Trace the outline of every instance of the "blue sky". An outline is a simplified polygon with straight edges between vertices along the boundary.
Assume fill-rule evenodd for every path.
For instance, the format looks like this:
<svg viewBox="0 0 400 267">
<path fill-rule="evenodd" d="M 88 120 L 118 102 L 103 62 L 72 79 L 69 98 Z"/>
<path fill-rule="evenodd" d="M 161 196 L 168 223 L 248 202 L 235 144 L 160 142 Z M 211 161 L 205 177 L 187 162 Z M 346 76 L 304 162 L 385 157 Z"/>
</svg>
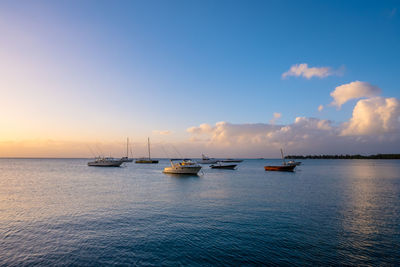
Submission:
<svg viewBox="0 0 400 267">
<path fill-rule="evenodd" d="M 86 138 L 97 133 L 96 138 L 106 140 L 131 135 L 143 138 L 156 130 L 167 130 L 176 134 L 175 140 L 185 137 L 187 128 L 205 123 L 212 125 L 221 121 L 237 124 L 256 123 L 269 123 L 275 112 L 282 114 L 276 123 L 287 125 L 293 123 L 296 117 L 319 118 L 339 124 L 351 118 L 356 99 L 351 100 L 339 109 L 328 105 L 333 101 L 330 93 L 338 86 L 356 81 L 365 81 L 382 89 L 381 97 L 400 98 L 399 82 L 400 72 L 400 3 L 396 1 L 1 1 L 0 6 L 0 29 L 3 55 L 16 67 L 11 69 L 3 63 L 2 67 L 8 71 L 7 75 L 26 82 L 13 91 L 19 94 L 7 96 L 4 101 L 12 103 L 18 100 L 26 115 L 17 116 L 15 120 L 24 120 L 29 113 L 32 120 L 40 120 L 40 126 L 29 135 L 35 138 L 67 139 L 71 136 L 78 140 L 79 132 Z M 341 75 L 333 75 L 323 78 L 289 77 L 283 80 L 282 76 L 292 65 L 306 62 L 309 67 L 328 67 L 334 70 L 341 70 Z M 27 140 L 31 128 L 20 128 L 8 122 L 3 141 L 15 136 Z M 3 112 L 14 114 L 15 105 L 9 105 Z M 8 91 L 9 84 L 3 83 L 0 90 Z M 319 113 L 318 105 L 325 105 Z"/>
</svg>

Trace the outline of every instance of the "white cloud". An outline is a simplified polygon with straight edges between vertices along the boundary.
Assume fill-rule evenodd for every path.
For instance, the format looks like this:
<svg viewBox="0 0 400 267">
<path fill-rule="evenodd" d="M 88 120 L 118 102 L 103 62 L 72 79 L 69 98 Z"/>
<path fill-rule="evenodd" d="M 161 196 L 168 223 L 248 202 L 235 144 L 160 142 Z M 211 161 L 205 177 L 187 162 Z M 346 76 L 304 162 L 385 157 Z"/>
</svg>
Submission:
<svg viewBox="0 0 400 267">
<path fill-rule="evenodd" d="M 319 105 L 318 107 L 318 111 L 321 112 L 323 110 L 324 106 L 323 105 Z"/>
<path fill-rule="evenodd" d="M 278 119 L 282 117 L 282 114 L 277 112 L 274 112 L 273 115 L 273 119 L 270 120 L 271 125 L 272 124 L 275 124 Z"/>
<path fill-rule="evenodd" d="M 397 132 L 399 135 L 400 123 L 400 101 L 395 98 L 374 97 L 374 98 L 359 100 L 354 108 L 352 116 L 349 122 L 343 124 L 342 135 L 378 135 Z"/>
<path fill-rule="evenodd" d="M 227 145 L 238 142 L 243 143 L 257 143 L 261 139 L 264 134 L 280 128 L 282 126 L 277 126 L 270 124 L 256 123 L 258 124 L 233 124 L 226 122 L 219 122 L 214 125 L 216 126 L 211 126 L 208 124 L 202 124 L 198 127 L 192 127 L 187 130 L 190 133 L 196 135 L 206 134 L 210 137 L 209 140 L 210 143 L 217 143 L 223 145 Z"/>
<path fill-rule="evenodd" d="M 282 74 L 282 78 L 286 78 L 290 76 L 295 76 L 297 77 L 302 76 L 307 79 L 312 79 L 310 78 L 315 77 L 324 78 L 333 75 L 339 75 L 345 70 L 342 68 L 336 71 L 331 69 L 330 67 L 308 67 L 308 63 L 301 63 L 303 64 L 298 64 L 292 65 L 288 71 Z"/>
<path fill-rule="evenodd" d="M 247 124 L 234 124 L 227 122 L 220 122 L 213 125 L 203 124 L 198 127 L 194 127 L 187 129 L 191 136 L 191 143 L 199 148 L 203 144 L 202 151 L 209 151 L 222 156 L 232 155 L 253 156 L 277 155 L 279 148 L 283 147 L 290 154 L 321 154 L 325 153 L 330 154 L 340 153 L 351 154 L 363 153 L 367 154 L 380 153 L 396 153 L 400 148 L 400 101 L 395 98 L 386 98 L 377 97 L 359 100 L 354 109 L 352 118 L 347 122 L 340 124 L 336 124 L 331 121 L 315 118 L 297 117 L 293 123 L 286 125 L 279 125 L 263 123 Z M 201 140 L 197 137 L 201 135 Z"/>
<path fill-rule="evenodd" d="M 170 135 L 172 132 L 168 130 L 164 130 L 160 131 L 159 130 L 155 130 L 154 129 L 153 134 L 164 135 Z"/>
<path fill-rule="evenodd" d="M 202 124 L 198 127 L 193 127 L 189 128 L 186 130 L 188 133 L 195 134 L 200 134 L 209 133 L 213 131 L 213 127 L 206 123 L 205 123 L 203 124 Z"/>
<path fill-rule="evenodd" d="M 251 124 L 233 124 L 226 122 L 221 122 L 212 127 L 212 131 L 207 133 L 208 141 L 202 142 L 208 151 L 222 151 L 227 154 L 255 156 L 270 155 L 276 155 L 281 147 L 283 147 L 292 153 L 310 153 L 315 150 L 319 152 L 332 144 L 328 139 L 338 136 L 338 129 L 332 126 L 332 122 L 313 118 L 297 117 L 293 124 L 285 125 L 277 125 L 261 123 Z M 332 148 L 338 148 L 333 145 Z"/>
<path fill-rule="evenodd" d="M 362 98 L 367 97 L 372 97 L 381 94 L 381 89 L 368 83 L 368 82 L 355 81 L 353 82 L 336 87 L 334 91 L 330 94 L 334 99 L 331 104 L 336 106 L 339 108 L 345 103 L 350 100 Z"/>
<path fill-rule="evenodd" d="M 296 146 L 306 140 L 312 142 L 316 141 L 316 137 L 321 137 L 336 131 L 331 122 L 327 120 L 322 120 L 314 118 L 297 117 L 294 123 L 287 125 L 277 125 L 260 123 L 252 124 L 234 124 L 226 122 L 219 122 L 213 127 L 211 127 L 212 131 L 202 132 L 198 131 L 192 132 L 196 135 L 201 133 L 209 135 L 208 144 L 214 146 L 218 146 L 229 147 L 233 145 L 242 147 L 245 146 L 253 146 L 266 145 L 278 148 L 284 144 Z M 190 129 L 196 128 L 195 126 Z"/>
</svg>

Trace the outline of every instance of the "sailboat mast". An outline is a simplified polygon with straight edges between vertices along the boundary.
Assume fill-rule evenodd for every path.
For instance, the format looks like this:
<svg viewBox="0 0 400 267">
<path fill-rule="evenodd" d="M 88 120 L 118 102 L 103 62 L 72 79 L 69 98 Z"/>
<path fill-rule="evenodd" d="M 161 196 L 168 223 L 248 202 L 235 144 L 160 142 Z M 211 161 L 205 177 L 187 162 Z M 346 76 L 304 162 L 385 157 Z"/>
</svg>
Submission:
<svg viewBox="0 0 400 267">
<path fill-rule="evenodd" d="M 150 145 L 149 136 L 148 139 L 148 150 L 149 160 L 151 158 L 150 155 Z"/>
<path fill-rule="evenodd" d="M 282 148 L 280 149 L 281 151 L 281 157 L 282 155 L 283 164 L 286 165 L 286 164 L 283 153 Z"/>
<path fill-rule="evenodd" d="M 129 143 L 129 139 L 127 136 L 127 142 L 126 153 L 126 157 L 129 158 L 129 154 L 128 156 L 129 153 L 128 151 Z"/>
</svg>

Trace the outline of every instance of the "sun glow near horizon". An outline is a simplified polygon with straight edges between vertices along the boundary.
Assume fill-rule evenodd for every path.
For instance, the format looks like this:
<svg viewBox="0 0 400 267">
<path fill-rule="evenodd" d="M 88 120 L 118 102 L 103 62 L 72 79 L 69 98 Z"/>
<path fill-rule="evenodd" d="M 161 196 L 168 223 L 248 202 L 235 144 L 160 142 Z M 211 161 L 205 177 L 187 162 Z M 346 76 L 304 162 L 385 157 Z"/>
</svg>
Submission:
<svg viewBox="0 0 400 267">
<path fill-rule="evenodd" d="M 384 10 L 394 10 L 390 3 L 364 3 L 362 12 L 356 18 L 345 3 L 331 3 L 330 11 L 323 11 L 316 1 L 309 11 L 295 2 L 290 10 L 281 3 L 256 2 L 251 5 L 240 1 L 231 5 L 232 13 L 225 13 L 226 3 L 219 3 L 210 8 L 209 3 L 160 2 L 154 7 L 138 2 L 115 5 L 88 1 L 78 6 L 76 2 L 19 2 L 5 1 L 0 4 L 0 127 L 0 157 L 88 157 L 92 155 L 87 146 L 101 146 L 105 154 L 119 155 L 124 153 L 125 138 L 129 135 L 139 155 L 143 153 L 147 136 L 154 142 L 154 156 L 167 157 L 161 146 L 174 146 L 185 156 L 198 156 L 204 153 L 214 156 L 258 157 L 275 156 L 281 146 L 291 154 L 331 153 L 398 153 L 400 149 L 400 93 L 397 79 L 400 37 L 396 33 L 400 24 L 398 13 L 386 17 Z M 363 43 L 361 36 L 379 36 L 381 43 Z M 339 14 L 344 21 L 332 23 Z M 315 40 L 315 36 L 322 36 L 317 43 L 307 40 Z M 281 10 L 287 11 L 290 17 L 282 16 Z M 354 25 L 354 29 L 348 30 L 348 24 Z M 347 42 L 337 42 L 339 36 Z M 293 30 L 293 22 L 300 26 Z M 332 35 L 327 35 L 326 29 L 330 29 Z M 171 6 L 180 7 L 176 11 Z"/>
</svg>

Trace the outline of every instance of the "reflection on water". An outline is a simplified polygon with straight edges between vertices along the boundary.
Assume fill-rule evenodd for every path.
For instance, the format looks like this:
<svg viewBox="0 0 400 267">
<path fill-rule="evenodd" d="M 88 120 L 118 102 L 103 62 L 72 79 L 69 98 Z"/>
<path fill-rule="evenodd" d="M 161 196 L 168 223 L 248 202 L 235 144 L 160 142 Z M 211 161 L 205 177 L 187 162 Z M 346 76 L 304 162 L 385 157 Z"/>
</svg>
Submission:
<svg viewBox="0 0 400 267">
<path fill-rule="evenodd" d="M 386 161 L 379 162 L 366 160 L 361 162 L 356 161 L 346 167 L 345 176 L 347 184 L 344 191 L 345 199 L 345 204 L 342 211 L 343 221 L 342 220 L 343 234 L 340 236 L 342 245 L 341 250 L 341 254 L 355 264 L 361 259 L 370 264 L 376 264 L 380 262 L 376 259 L 375 250 L 376 246 L 388 247 L 399 245 L 398 241 L 394 242 L 384 242 L 391 239 L 398 234 L 398 229 L 392 225 L 393 221 L 393 212 L 399 213 L 398 205 L 399 187 L 393 186 L 393 182 L 398 183 L 398 169 L 395 168 L 396 165 Z M 382 254 L 387 258 L 396 259 L 394 255 L 386 254 Z"/>
<path fill-rule="evenodd" d="M 176 178 L 183 178 L 181 179 L 190 178 L 198 178 L 202 175 L 192 174 L 176 174 L 168 173 L 164 173 L 165 175 Z"/>
<path fill-rule="evenodd" d="M 127 168 L 88 168 L 85 160 L 58 160 L 0 159 L 0 265 L 110 265 L 249 265 L 272 264 L 301 265 L 400 265 L 400 162 L 387 160 L 307 160 L 293 173 L 267 172 L 262 168 L 268 162 L 260 160 L 245 160 L 236 171 L 211 169 L 204 165 L 204 176 L 187 176 L 163 174 L 161 170 L 170 163 L 162 159 L 158 165 L 127 164 Z"/>
</svg>

